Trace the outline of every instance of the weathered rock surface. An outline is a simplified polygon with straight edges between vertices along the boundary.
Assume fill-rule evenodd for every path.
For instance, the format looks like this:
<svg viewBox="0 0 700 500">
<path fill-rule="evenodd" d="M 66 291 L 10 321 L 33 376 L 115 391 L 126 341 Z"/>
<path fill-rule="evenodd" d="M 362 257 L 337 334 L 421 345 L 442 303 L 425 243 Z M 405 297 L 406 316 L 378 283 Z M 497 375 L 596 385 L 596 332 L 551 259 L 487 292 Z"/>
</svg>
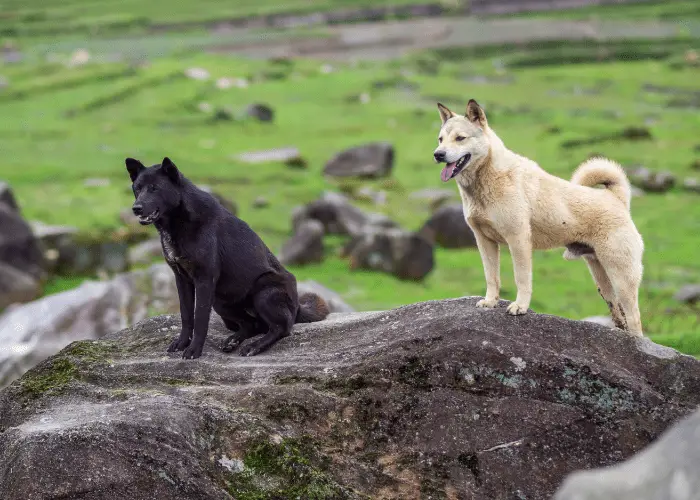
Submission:
<svg viewBox="0 0 700 500">
<path fill-rule="evenodd" d="M 610 467 L 575 473 L 568 477 L 556 495 L 556 500 L 658 500 L 662 499 L 675 500 L 700 500 L 700 447 L 698 443 L 700 435 L 700 411 L 696 411 L 693 415 L 684 419 L 665 432 L 659 439 L 637 454 L 623 463 Z"/>
<path fill-rule="evenodd" d="M 390 143 L 380 142 L 354 147 L 341 152 L 329 160 L 324 168 L 324 174 L 329 176 L 336 177 L 379 178 L 390 175 L 394 162 L 394 148 Z"/>
<path fill-rule="evenodd" d="M 9 500 L 55 497 L 92 499 L 363 498 L 473 498 L 477 499 L 550 498 L 567 474 L 577 470 L 614 464 L 635 454 L 700 403 L 700 361 L 675 351 L 592 324 L 531 313 L 521 317 L 507 316 L 503 302 L 497 310 L 475 309 L 476 297 L 416 304 L 391 311 L 333 316 L 324 322 L 295 326 L 294 333 L 261 355 L 249 359 L 223 353 L 217 348 L 229 333 L 214 319 L 202 358 L 190 362 L 164 352 L 180 327 L 178 317 L 156 317 L 99 341 L 76 342 L 30 371 L 0 394 L 0 497 Z"/>
<path fill-rule="evenodd" d="M 0 350 L 0 388 L 48 356 L 53 354 L 74 340 L 98 338 L 142 320 L 155 312 L 179 312 L 179 302 L 172 272 L 166 264 L 157 264 L 148 269 L 120 275 L 109 281 L 97 282 L 87 282 L 75 289 L 45 297 L 30 303 L 10 308 L 0 318 L 0 344 L 5 348 Z"/>
<path fill-rule="evenodd" d="M 433 215 L 429 218 L 419 232 L 428 239 L 434 241 L 438 245 L 444 248 L 457 248 L 476 247 L 476 243 L 475 236 L 465 220 L 463 208 L 461 203 L 451 203 L 437 209 Z"/>
<path fill-rule="evenodd" d="M 383 214 L 367 213 L 350 203 L 347 197 L 341 194 L 333 192 L 326 192 L 317 200 L 313 201 L 302 207 L 298 207 L 293 214 L 292 225 L 295 231 L 305 221 L 310 219 L 319 221 L 323 225 L 325 234 L 335 234 L 357 236 L 369 229 L 376 228 L 396 228 L 397 224 Z"/>
<path fill-rule="evenodd" d="M 323 241 L 324 229 L 322 224 L 315 220 L 311 219 L 303 222 L 296 229 L 295 233 L 283 246 L 279 255 L 280 262 L 284 265 L 303 265 L 321 262 L 324 256 L 324 248 Z"/>
<path fill-rule="evenodd" d="M 354 237 L 342 248 L 341 256 L 350 258 L 350 269 L 370 269 L 392 274 L 399 278 L 409 280 L 422 280 L 431 272 L 434 266 L 434 248 L 432 242 L 417 233 L 412 233 L 398 229 L 376 229 L 374 230 L 367 230 Z"/>
</svg>

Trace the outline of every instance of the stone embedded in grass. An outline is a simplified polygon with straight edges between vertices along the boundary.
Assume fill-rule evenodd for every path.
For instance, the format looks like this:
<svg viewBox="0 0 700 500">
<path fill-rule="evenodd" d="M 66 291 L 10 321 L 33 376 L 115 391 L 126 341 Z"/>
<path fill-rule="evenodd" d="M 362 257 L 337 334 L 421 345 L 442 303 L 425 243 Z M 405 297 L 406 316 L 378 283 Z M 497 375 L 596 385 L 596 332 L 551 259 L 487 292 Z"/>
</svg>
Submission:
<svg viewBox="0 0 700 500">
<path fill-rule="evenodd" d="M 324 168 L 324 175 L 335 177 L 379 178 L 389 176 L 393 168 L 395 155 L 394 148 L 392 144 L 385 142 L 377 142 L 354 147 L 350 148 L 339 153 L 329 160 Z"/>
<path fill-rule="evenodd" d="M 419 232 L 427 239 L 434 242 L 442 248 L 461 248 L 476 247 L 476 241 L 473 233 L 467 224 L 465 220 L 463 208 L 460 202 L 445 205 L 437 209 L 433 215 L 427 220 Z"/>
<path fill-rule="evenodd" d="M 663 193 L 673 188 L 676 182 L 676 178 L 672 173 L 665 171 L 654 171 L 642 166 L 624 168 L 631 183 L 647 192 L 659 193 Z"/>
<path fill-rule="evenodd" d="M 688 304 L 694 304 L 700 302 L 700 284 L 695 285 L 688 285 L 684 286 L 679 290 L 676 293 L 673 298 L 678 301 Z"/>
<path fill-rule="evenodd" d="M 322 261 L 324 256 L 324 247 L 323 243 L 324 229 L 322 224 L 315 220 L 311 219 L 305 221 L 297 227 L 294 234 L 283 246 L 279 255 L 280 262 L 284 265 L 304 265 L 312 263 L 318 263 Z"/>
<path fill-rule="evenodd" d="M 210 76 L 209 72 L 203 68 L 193 67 L 194 68 L 189 68 L 185 70 L 185 74 L 188 78 L 201 81 L 209 80 Z"/>
<path fill-rule="evenodd" d="M 259 103 L 248 105 L 245 111 L 245 115 L 250 118 L 252 118 L 262 122 L 272 122 L 274 118 L 274 110 L 269 106 L 265 104 Z"/>
<path fill-rule="evenodd" d="M 106 178 L 89 178 L 84 180 L 83 185 L 86 187 L 108 187 L 111 183 L 110 179 Z"/>
<path fill-rule="evenodd" d="M 268 207 L 270 204 L 269 200 L 265 197 L 259 196 L 254 199 L 252 203 L 252 207 L 257 209 L 264 208 Z"/>
<path fill-rule="evenodd" d="M 685 178 L 683 184 L 683 190 L 696 193 L 700 193 L 700 180 L 697 178 Z"/>
<path fill-rule="evenodd" d="M 233 157 L 235 160 L 252 164 L 272 162 L 278 162 L 285 163 L 289 165 L 295 163 L 306 163 L 301 157 L 298 148 L 294 147 L 283 147 L 274 149 L 258 151 L 246 152 Z"/>
</svg>

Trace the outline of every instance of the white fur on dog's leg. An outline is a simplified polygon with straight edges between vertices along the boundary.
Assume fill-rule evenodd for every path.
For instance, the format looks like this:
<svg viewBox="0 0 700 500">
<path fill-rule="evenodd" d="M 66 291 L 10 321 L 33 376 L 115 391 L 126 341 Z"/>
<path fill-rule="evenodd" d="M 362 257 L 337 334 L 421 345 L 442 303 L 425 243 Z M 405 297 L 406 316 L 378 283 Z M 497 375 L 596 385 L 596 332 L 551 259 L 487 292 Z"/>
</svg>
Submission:
<svg viewBox="0 0 700 500">
<path fill-rule="evenodd" d="M 494 308 L 497 306 L 499 299 L 497 298 L 494 299 L 486 298 L 478 301 L 476 305 L 477 308 Z"/>
<path fill-rule="evenodd" d="M 518 302 L 512 302 L 507 308 L 507 310 L 508 314 L 516 316 L 517 315 L 525 315 L 528 309 L 528 306 L 524 306 L 517 303 Z"/>
</svg>

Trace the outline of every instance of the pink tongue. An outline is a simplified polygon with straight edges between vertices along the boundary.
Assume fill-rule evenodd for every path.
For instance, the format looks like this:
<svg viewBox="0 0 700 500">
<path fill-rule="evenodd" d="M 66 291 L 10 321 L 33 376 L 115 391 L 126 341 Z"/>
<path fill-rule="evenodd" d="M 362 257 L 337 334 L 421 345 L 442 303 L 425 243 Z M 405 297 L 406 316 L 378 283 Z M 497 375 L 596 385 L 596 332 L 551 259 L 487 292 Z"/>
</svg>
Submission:
<svg viewBox="0 0 700 500">
<path fill-rule="evenodd" d="M 441 178 L 443 182 L 445 182 L 449 181 L 452 177 L 456 165 L 456 161 L 455 163 L 450 163 L 448 164 L 442 169 L 441 174 Z"/>
</svg>

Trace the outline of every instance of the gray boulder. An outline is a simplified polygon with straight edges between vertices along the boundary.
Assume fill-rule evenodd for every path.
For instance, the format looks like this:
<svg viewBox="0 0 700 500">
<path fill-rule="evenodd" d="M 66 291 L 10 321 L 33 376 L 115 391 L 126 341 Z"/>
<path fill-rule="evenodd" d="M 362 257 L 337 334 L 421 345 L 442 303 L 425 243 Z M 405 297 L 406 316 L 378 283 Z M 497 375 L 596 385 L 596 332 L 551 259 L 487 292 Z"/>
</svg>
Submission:
<svg viewBox="0 0 700 500">
<path fill-rule="evenodd" d="M 407 232 L 400 229 L 368 229 L 350 240 L 342 249 L 341 256 L 350 258 L 350 269 L 367 269 L 379 271 L 391 274 L 401 279 L 419 281 L 425 278 L 432 270 L 434 266 L 434 248 L 431 242 L 419 234 Z"/>
<path fill-rule="evenodd" d="M 673 188 L 676 182 L 676 178 L 672 173 L 664 171 L 653 171 L 645 167 L 640 166 L 626 169 L 629 180 L 635 186 L 642 189 L 647 192 L 659 193 L 663 193 Z"/>
<path fill-rule="evenodd" d="M 0 206 L 0 261 L 25 273 L 37 280 L 41 280 L 45 277 L 44 260 L 40 246 L 29 225 L 16 210 L 3 203 Z"/>
<path fill-rule="evenodd" d="M 689 304 L 693 304 L 700 301 L 700 284 L 695 284 L 693 285 L 686 285 L 677 291 L 673 298 L 678 301 Z"/>
<path fill-rule="evenodd" d="M 515 318 L 506 314 L 504 301 L 494 310 L 475 309 L 476 297 L 412 304 L 392 311 L 335 315 L 322 322 L 294 326 L 293 333 L 259 356 L 248 358 L 222 353 L 219 347 L 229 333 L 215 317 L 201 359 L 187 362 L 165 350 L 180 328 L 179 316 L 158 316 L 98 340 L 73 343 L 0 392 L 0 499 L 13 500 L 36 498 L 128 499 L 333 498 L 408 498 L 550 499 L 564 478 L 573 471 L 620 463 L 654 441 L 669 427 L 700 404 L 700 360 L 594 324 L 532 313 Z M 670 451 L 669 464 L 655 462 L 646 472 L 650 479 L 690 454 L 692 443 L 686 432 L 685 447 Z"/>
<path fill-rule="evenodd" d="M 335 234 L 355 236 L 361 234 L 369 228 L 396 228 L 397 224 L 383 214 L 367 213 L 350 203 L 347 197 L 341 194 L 332 192 L 325 192 L 321 198 L 295 210 L 292 217 L 292 225 L 295 231 L 304 222 L 311 219 L 322 223 L 325 234 Z"/>
<path fill-rule="evenodd" d="M 32 276 L 26 273 L 4 263 L 0 262 L 0 312 L 11 304 L 28 302 L 34 299 L 40 295 L 42 290 L 40 282 Z"/>
<path fill-rule="evenodd" d="M 652 444 L 623 463 L 604 468 L 574 473 L 567 477 L 554 500 L 663 500 L 700 500 L 700 411 L 696 411 L 693 415 L 684 419 L 665 432 Z"/>
<path fill-rule="evenodd" d="M 348 149 L 339 153 L 329 160 L 324 168 L 324 174 L 333 177 L 381 178 L 389 176 L 393 168 L 394 160 L 394 149 L 392 145 L 384 142 L 373 143 Z"/>
<path fill-rule="evenodd" d="M 0 317 L 0 344 L 8 348 L 0 350 L 0 388 L 45 358 L 55 353 L 74 340 L 99 338 L 110 332 L 117 331 L 145 318 L 154 312 L 175 312 L 179 310 L 179 302 L 172 272 L 166 264 L 158 264 L 148 269 L 118 276 L 111 281 L 95 282 L 86 282 L 76 289 L 48 296 L 30 303 L 11 308 Z"/>
<path fill-rule="evenodd" d="M 322 261 L 324 256 L 324 248 L 323 241 L 324 229 L 322 224 L 315 220 L 311 219 L 303 222 L 296 229 L 295 233 L 283 246 L 279 255 L 280 262 L 284 265 L 304 265 L 312 263 L 318 263 Z"/>
<path fill-rule="evenodd" d="M 427 239 L 433 241 L 438 245 L 444 248 L 458 248 L 477 247 L 475 237 L 465 220 L 462 203 L 451 203 L 437 209 L 433 215 L 427 220 L 419 232 Z"/>
</svg>

